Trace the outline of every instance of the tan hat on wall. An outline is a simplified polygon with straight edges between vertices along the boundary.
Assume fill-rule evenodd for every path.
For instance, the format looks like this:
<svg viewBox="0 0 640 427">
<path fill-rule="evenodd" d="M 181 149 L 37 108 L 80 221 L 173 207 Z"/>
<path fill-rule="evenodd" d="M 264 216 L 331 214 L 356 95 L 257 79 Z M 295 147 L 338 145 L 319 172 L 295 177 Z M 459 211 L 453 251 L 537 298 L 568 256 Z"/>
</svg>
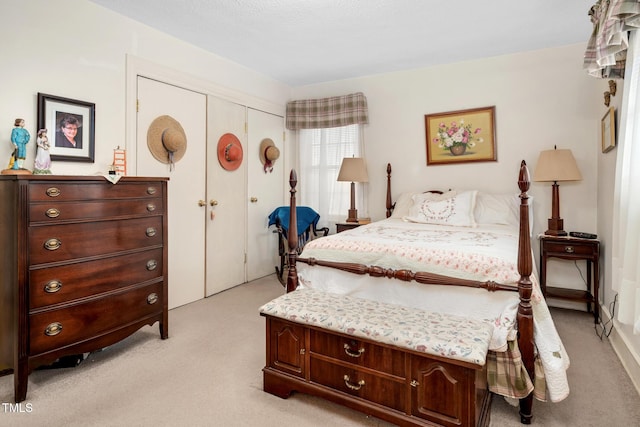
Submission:
<svg viewBox="0 0 640 427">
<path fill-rule="evenodd" d="M 266 138 L 261 141 L 259 149 L 259 153 L 260 159 L 264 167 L 264 171 L 265 173 L 273 171 L 273 165 L 275 161 L 279 158 L 280 152 L 271 138 Z"/>
<path fill-rule="evenodd" d="M 184 155 L 187 148 L 187 141 L 185 132 L 179 122 L 170 116 L 166 115 L 162 115 L 153 120 L 149 127 L 147 135 L 147 143 L 150 151 L 154 158 L 163 163 L 169 164 L 171 169 Z"/>
<path fill-rule="evenodd" d="M 221 166 L 226 170 L 232 171 L 239 168 L 243 159 L 243 151 L 241 143 L 235 135 L 231 133 L 226 133 L 220 137 L 217 147 L 218 160 Z"/>
</svg>

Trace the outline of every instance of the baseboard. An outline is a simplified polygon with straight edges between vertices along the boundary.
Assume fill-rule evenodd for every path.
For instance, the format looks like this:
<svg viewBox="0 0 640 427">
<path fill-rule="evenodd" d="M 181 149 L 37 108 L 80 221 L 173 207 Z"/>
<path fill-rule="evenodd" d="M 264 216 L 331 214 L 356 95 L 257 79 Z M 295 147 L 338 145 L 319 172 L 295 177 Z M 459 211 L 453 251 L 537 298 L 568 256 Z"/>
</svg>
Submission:
<svg viewBox="0 0 640 427">
<path fill-rule="evenodd" d="M 640 395 L 640 355 L 635 352 L 632 346 L 628 343 L 626 335 L 620 332 L 621 330 L 620 324 L 614 318 L 613 323 L 613 329 L 608 338 L 615 352 L 629 376 L 637 391 Z M 611 314 L 607 309 L 601 306 L 601 311 L 602 321 L 606 324 L 611 324 Z"/>
</svg>

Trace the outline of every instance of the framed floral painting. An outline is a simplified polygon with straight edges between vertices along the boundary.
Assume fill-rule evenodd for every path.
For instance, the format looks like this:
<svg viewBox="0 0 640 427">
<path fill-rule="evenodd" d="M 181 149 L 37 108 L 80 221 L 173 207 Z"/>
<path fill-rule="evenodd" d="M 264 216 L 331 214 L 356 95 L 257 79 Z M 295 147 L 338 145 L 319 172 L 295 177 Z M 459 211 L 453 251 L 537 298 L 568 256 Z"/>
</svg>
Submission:
<svg viewBox="0 0 640 427">
<path fill-rule="evenodd" d="M 495 129 L 495 106 L 425 115 L 427 165 L 449 164 L 471 162 L 496 161 L 497 157 Z"/>
</svg>

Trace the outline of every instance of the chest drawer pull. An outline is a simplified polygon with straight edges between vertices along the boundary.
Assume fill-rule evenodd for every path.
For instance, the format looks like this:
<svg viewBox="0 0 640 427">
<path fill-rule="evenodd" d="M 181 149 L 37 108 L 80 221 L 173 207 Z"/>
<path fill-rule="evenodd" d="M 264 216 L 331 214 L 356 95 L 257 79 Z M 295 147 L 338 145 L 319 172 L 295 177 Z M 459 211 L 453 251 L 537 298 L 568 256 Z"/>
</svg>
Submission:
<svg viewBox="0 0 640 427">
<path fill-rule="evenodd" d="M 55 218 L 59 216 L 60 215 L 60 211 L 58 209 L 54 208 L 51 208 L 46 210 L 45 215 L 50 218 Z"/>
<path fill-rule="evenodd" d="M 157 190 L 155 187 L 148 187 L 147 190 L 147 194 L 152 195 L 156 194 Z"/>
<path fill-rule="evenodd" d="M 61 190 L 55 187 L 51 187 L 46 190 L 46 194 L 50 197 L 57 197 L 61 195 Z"/>
<path fill-rule="evenodd" d="M 575 248 L 572 246 L 565 246 L 564 251 L 567 253 L 571 254 L 575 252 Z"/>
<path fill-rule="evenodd" d="M 150 293 L 147 298 L 147 302 L 149 305 L 153 305 L 154 304 L 158 301 L 159 297 L 158 297 L 157 293 Z"/>
<path fill-rule="evenodd" d="M 156 235 L 156 229 L 152 227 L 150 227 L 146 229 L 146 234 L 148 237 L 152 237 Z"/>
<path fill-rule="evenodd" d="M 350 378 L 349 375 L 344 375 L 343 380 L 344 378 L 345 385 L 350 389 L 355 391 L 359 390 L 365 385 L 365 381 L 361 380 L 354 384 L 355 383 L 350 382 Z"/>
<path fill-rule="evenodd" d="M 47 283 L 46 283 L 44 287 L 44 291 L 48 293 L 55 293 L 61 290 L 62 286 L 61 282 L 57 280 L 52 280 Z"/>
<path fill-rule="evenodd" d="M 62 243 L 59 239 L 55 238 L 51 238 L 53 239 L 48 239 L 44 244 L 45 249 L 52 251 L 59 249 L 61 247 Z"/>
<path fill-rule="evenodd" d="M 344 344 L 344 349 L 346 354 L 351 357 L 357 358 L 361 356 L 365 351 L 365 348 L 361 348 L 356 351 L 351 350 L 351 346 L 348 342 Z"/>
<path fill-rule="evenodd" d="M 152 259 L 150 260 L 148 260 L 146 264 L 146 268 L 148 271 L 152 271 L 156 269 L 158 264 L 156 260 Z"/>
<path fill-rule="evenodd" d="M 157 209 L 156 208 L 155 204 L 151 203 L 149 203 L 146 208 L 148 212 L 153 212 Z"/>
<path fill-rule="evenodd" d="M 53 322 L 46 327 L 44 333 L 48 336 L 54 336 L 59 334 L 62 330 L 62 324 L 58 322 Z"/>
</svg>

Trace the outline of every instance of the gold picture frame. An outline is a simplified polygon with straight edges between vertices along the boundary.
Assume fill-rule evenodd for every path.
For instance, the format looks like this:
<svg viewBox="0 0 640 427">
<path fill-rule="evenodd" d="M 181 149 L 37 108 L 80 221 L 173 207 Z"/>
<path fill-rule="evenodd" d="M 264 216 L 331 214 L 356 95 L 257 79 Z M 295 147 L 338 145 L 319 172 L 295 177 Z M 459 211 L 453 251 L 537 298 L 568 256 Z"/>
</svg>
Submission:
<svg viewBox="0 0 640 427">
<path fill-rule="evenodd" d="M 612 150 L 616 145 L 615 118 L 615 107 L 610 107 L 607 111 L 603 117 L 601 121 L 601 143 L 602 153 L 606 153 Z"/>
<path fill-rule="evenodd" d="M 495 126 L 495 106 L 485 107 L 425 115 L 427 165 L 453 164 L 458 163 L 474 162 L 497 161 Z"/>
</svg>

